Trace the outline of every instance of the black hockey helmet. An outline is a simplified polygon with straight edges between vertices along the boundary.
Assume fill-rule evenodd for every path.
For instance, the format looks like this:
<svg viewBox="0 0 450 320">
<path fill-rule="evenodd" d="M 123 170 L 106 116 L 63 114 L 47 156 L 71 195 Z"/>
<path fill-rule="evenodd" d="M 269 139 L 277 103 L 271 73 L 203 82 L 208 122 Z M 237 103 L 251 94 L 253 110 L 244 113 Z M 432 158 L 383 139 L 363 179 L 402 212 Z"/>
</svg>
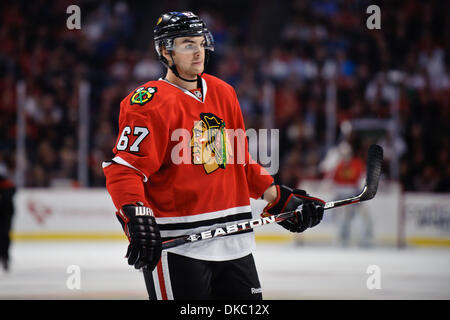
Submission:
<svg viewBox="0 0 450 320">
<path fill-rule="evenodd" d="M 186 81 L 198 81 L 196 80 L 189 80 L 180 77 L 175 65 L 169 66 L 167 59 L 162 55 L 161 48 L 164 47 L 168 50 L 170 55 L 174 47 L 174 39 L 179 37 L 196 36 L 205 36 L 205 68 L 208 59 L 209 51 L 214 51 L 214 42 L 213 37 L 207 28 L 205 22 L 192 12 L 170 12 L 164 14 L 158 18 L 154 31 L 155 48 L 157 52 L 159 60 L 168 68 L 169 68 L 173 71 L 175 75 Z"/>
</svg>

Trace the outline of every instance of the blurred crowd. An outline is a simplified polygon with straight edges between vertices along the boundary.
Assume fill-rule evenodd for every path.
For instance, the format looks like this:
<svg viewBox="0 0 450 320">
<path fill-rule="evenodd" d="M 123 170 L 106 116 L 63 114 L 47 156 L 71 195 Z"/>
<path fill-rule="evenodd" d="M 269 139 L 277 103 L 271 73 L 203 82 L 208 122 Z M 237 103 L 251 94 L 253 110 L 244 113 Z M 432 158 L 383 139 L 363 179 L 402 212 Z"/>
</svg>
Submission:
<svg viewBox="0 0 450 320">
<path fill-rule="evenodd" d="M 23 81 L 27 92 L 22 98 L 26 112 L 27 156 L 26 187 L 53 187 L 64 181 L 77 186 L 77 162 L 79 115 L 79 86 L 84 81 L 90 84 L 89 186 L 105 186 L 101 163 L 111 158 L 113 146 L 116 140 L 119 102 L 132 90 L 141 84 L 164 75 L 164 70 L 156 58 L 152 38 L 153 25 L 161 12 L 189 9 L 199 14 L 206 22 L 216 41 L 215 51 L 206 71 L 230 83 L 236 89 L 247 127 L 258 129 L 265 126 L 267 87 L 273 88 L 273 128 L 280 129 L 280 170 L 276 177 L 278 181 L 292 186 L 307 178 L 323 178 L 319 164 L 327 155 L 327 89 L 336 87 L 336 145 L 342 137 L 341 124 L 359 118 L 392 119 L 398 111 L 398 138 L 383 134 L 353 132 L 349 137 L 355 156 L 364 156 L 369 143 L 385 140 L 388 164 L 393 147 L 399 156 L 399 179 L 404 189 L 410 191 L 450 192 L 450 112 L 449 99 L 450 83 L 449 36 L 450 26 L 444 17 L 450 6 L 444 1 L 386 1 L 377 3 L 381 10 L 381 29 L 369 30 L 366 26 L 366 8 L 374 2 L 333 0 L 256 1 L 170 1 L 166 4 L 116 1 L 86 1 L 5 1 L 1 3 L 0 40 L 0 153 L 13 173 L 16 127 L 17 83 Z M 80 5 L 82 15 L 80 31 L 66 28 L 67 7 L 72 4 Z M 386 178 L 394 178 L 387 165 Z"/>
</svg>

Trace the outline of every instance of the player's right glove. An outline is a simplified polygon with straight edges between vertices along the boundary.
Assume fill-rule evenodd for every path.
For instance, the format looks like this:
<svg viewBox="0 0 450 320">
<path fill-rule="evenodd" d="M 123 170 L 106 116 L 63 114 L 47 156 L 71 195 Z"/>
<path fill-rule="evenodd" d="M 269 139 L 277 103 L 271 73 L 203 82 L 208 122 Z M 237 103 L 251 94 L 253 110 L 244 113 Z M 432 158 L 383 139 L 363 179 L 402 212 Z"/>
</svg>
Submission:
<svg viewBox="0 0 450 320">
<path fill-rule="evenodd" d="M 126 256 L 129 265 L 133 265 L 137 269 L 145 268 L 150 271 L 154 269 L 161 257 L 162 243 L 159 228 L 153 215 L 153 211 L 148 207 L 130 204 L 122 207 L 116 214 L 129 240 L 129 244 Z"/>
<path fill-rule="evenodd" d="M 268 204 L 264 209 L 262 215 L 273 215 L 289 211 L 300 210 L 293 217 L 278 223 L 279 224 L 286 229 L 292 232 L 300 233 L 319 224 L 323 217 L 325 201 L 318 198 L 312 197 L 306 193 L 306 191 L 298 189 L 292 189 L 283 185 L 276 185 L 278 194 L 277 199 L 273 202 Z"/>
</svg>

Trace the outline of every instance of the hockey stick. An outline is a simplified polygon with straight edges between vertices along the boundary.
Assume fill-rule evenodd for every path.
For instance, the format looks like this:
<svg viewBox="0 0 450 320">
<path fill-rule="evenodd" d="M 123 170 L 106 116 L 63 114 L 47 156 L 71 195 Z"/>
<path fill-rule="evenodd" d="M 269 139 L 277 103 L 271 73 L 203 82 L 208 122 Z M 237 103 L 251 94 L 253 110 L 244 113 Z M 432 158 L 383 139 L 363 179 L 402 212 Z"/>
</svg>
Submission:
<svg viewBox="0 0 450 320">
<path fill-rule="evenodd" d="M 231 234 L 238 233 L 268 224 L 280 222 L 293 217 L 297 210 L 296 210 L 265 217 L 264 217 L 213 229 L 194 234 L 183 236 L 168 240 L 163 242 L 162 247 L 164 249 L 175 247 L 183 244 L 195 242 L 207 239 L 211 239 Z M 369 147 L 367 160 L 366 179 L 366 183 L 361 193 L 357 196 L 345 199 L 328 202 L 324 205 L 324 210 L 340 207 L 341 206 L 353 204 L 372 199 L 375 197 L 377 191 L 383 160 L 383 149 L 379 146 L 374 144 Z"/>
</svg>

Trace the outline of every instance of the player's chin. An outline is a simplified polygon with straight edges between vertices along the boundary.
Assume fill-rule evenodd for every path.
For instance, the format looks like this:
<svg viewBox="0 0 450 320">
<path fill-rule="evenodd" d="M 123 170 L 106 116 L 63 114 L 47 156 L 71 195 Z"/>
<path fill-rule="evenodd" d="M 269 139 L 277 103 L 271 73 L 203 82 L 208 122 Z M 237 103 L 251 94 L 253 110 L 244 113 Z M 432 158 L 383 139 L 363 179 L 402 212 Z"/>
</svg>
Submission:
<svg viewBox="0 0 450 320">
<path fill-rule="evenodd" d="M 197 74 L 199 74 L 203 72 L 204 68 L 204 64 L 202 63 L 194 63 L 191 65 L 191 69 L 192 73 Z"/>
</svg>

